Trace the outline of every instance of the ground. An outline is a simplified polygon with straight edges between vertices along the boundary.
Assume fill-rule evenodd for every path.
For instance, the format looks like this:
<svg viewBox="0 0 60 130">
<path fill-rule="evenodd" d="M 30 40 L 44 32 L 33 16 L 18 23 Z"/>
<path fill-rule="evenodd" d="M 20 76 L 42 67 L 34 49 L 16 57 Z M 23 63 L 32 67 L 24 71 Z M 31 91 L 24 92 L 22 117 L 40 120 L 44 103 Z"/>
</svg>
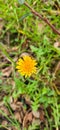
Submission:
<svg viewBox="0 0 60 130">
<path fill-rule="evenodd" d="M 7 0 L 0 0 L 0 130 L 59 130 L 60 128 L 60 1 L 58 0 L 29 0 L 31 1 L 26 0 L 21 6 L 21 0 L 11 0 L 13 1 Z M 36 66 L 37 70 L 36 73 L 30 75 L 30 77 L 28 76 L 23 75 L 17 71 L 16 67 L 17 65 L 17 61 L 21 58 L 23 61 L 23 56 L 27 56 L 27 55 L 33 59 L 36 60 L 37 65 Z M 36 11 L 41 17 L 42 15 L 42 19 L 38 16 L 36 16 Z M 49 24 L 48 24 L 45 19 L 49 20 Z M 34 11 L 31 11 L 33 7 Z M 28 61 L 26 62 L 30 65 Z M 32 62 L 31 65 L 32 67 Z"/>
</svg>

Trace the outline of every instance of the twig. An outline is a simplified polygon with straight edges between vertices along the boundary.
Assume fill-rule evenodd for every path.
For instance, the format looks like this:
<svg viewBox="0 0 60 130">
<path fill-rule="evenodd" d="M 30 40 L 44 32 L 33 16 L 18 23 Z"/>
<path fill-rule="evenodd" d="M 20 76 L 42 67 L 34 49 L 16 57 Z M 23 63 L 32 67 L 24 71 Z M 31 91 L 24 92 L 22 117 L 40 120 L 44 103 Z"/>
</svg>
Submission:
<svg viewBox="0 0 60 130">
<path fill-rule="evenodd" d="M 50 26 L 53 31 L 59 35 L 60 35 L 60 32 L 51 24 L 47 18 L 43 17 L 42 16 L 42 15 L 37 12 L 26 2 L 24 3 L 26 7 L 27 6 L 35 16 L 37 16 L 46 23 Z"/>
</svg>

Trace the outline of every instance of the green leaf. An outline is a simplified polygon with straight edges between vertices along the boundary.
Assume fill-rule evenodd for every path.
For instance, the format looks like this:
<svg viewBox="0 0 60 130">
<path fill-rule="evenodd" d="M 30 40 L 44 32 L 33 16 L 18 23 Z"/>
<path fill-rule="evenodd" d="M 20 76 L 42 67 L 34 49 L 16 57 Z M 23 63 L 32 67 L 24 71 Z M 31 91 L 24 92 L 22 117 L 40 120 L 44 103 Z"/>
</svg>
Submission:
<svg viewBox="0 0 60 130">
<path fill-rule="evenodd" d="M 33 52 L 38 52 L 39 48 L 36 47 L 32 45 L 30 47 Z"/>
<path fill-rule="evenodd" d="M 20 79 L 15 78 L 15 90 L 13 94 L 13 97 L 16 98 L 21 94 L 25 93 L 24 92 L 24 84 L 21 80 L 20 82 Z"/>
<path fill-rule="evenodd" d="M 21 4 L 24 4 L 25 0 L 19 0 L 17 1 Z"/>
<path fill-rule="evenodd" d="M 32 13 L 30 12 L 29 12 L 25 14 L 18 20 L 20 21 L 24 19 Z"/>
</svg>

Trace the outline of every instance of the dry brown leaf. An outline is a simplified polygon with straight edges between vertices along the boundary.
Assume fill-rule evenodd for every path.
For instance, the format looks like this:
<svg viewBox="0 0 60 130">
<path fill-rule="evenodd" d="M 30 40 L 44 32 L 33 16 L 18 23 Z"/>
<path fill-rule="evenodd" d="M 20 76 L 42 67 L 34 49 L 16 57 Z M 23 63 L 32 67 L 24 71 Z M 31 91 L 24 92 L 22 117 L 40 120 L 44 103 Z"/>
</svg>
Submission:
<svg viewBox="0 0 60 130">
<path fill-rule="evenodd" d="M 9 53 L 14 52 L 18 51 L 18 47 L 16 46 L 15 46 L 11 48 L 9 47 L 7 50 L 7 52 L 11 52 Z"/>
<path fill-rule="evenodd" d="M 59 72 L 60 68 L 60 61 L 59 61 L 55 68 L 54 73 L 55 76 L 58 70 Z"/>
<path fill-rule="evenodd" d="M 14 114 L 16 119 L 21 123 L 22 123 L 22 120 L 20 115 L 19 112 L 15 112 Z"/>
<path fill-rule="evenodd" d="M 3 127 L 5 124 L 5 126 L 9 123 L 5 120 L 3 120 L 2 123 Z"/>
<path fill-rule="evenodd" d="M 16 127 L 12 126 L 11 129 L 12 130 L 18 130 Z"/>
<path fill-rule="evenodd" d="M 39 111 L 40 115 L 39 117 L 40 121 L 40 122 L 44 122 L 45 120 L 45 114 L 44 110 L 43 105 L 41 105 L 38 111 Z"/>
<path fill-rule="evenodd" d="M 10 105 L 13 111 L 14 109 L 14 112 L 17 108 L 16 104 L 12 103 L 14 104 L 10 104 Z"/>
<path fill-rule="evenodd" d="M 23 52 L 20 56 L 20 57 L 29 56 L 30 56 L 30 54 L 26 52 Z"/>
<path fill-rule="evenodd" d="M 43 122 L 44 122 L 45 118 L 44 117 L 44 113 L 45 112 L 41 111 L 40 116 L 40 121 Z"/>
<path fill-rule="evenodd" d="M 0 109 L 1 110 L 7 115 L 9 115 L 9 111 L 8 110 L 5 106 L 1 106 Z"/>
<path fill-rule="evenodd" d="M 14 110 L 15 112 L 15 110 L 19 110 L 20 111 L 23 107 L 21 102 L 12 102 L 14 103 L 10 103 L 10 105 L 13 111 Z"/>
<path fill-rule="evenodd" d="M 24 117 L 23 122 L 23 127 L 27 127 L 29 122 L 30 123 L 31 123 L 33 118 L 32 112 L 27 113 L 29 112 L 27 112 Z"/>
<path fill-rule="evenodd" d="M 29 96 L 25 96 L 25 101 L 27 105 L 31 106 L 31 101 L 29 97 Z"/>
<path fill-rule="evenodd" d="M 35 118 L 39 118 L 40 116 L 40 115 L 39 111 L 32 111 L 33 115 Z"/>
<path fill-rule="evenodd" d="M 3 69 L 2 70 L 3 76 L 9 77 L 12 72 L 13 69 L 10 65 L 9 67 L 7 67 Z"/>
</svg>

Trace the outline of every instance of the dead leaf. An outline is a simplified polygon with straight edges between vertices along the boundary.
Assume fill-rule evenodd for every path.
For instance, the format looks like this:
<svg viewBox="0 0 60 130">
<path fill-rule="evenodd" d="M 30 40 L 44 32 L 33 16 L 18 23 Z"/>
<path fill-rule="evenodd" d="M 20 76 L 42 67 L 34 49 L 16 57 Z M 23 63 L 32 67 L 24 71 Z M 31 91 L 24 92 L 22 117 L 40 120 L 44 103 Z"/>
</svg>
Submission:
<svg viewBox="0 0 60 130">
<path fill-rule="evenodd" d="M 60 68 L 60 61 L 59 61 L 56 66 L 54 72 L 54 74 L 55 76 L 58 70 L 59 72 Z"/>
<path fill-rule="evenodd" d="M 29 97 L 30 96 L 25 96 L 25 101 L 26 105 L 27 105 L 31 106 L 31 101 Z"/>
<path fill-rule="evenodd" d="M 26 52 L 23 52 L 20 56 L 20 57 L 29 56 L 30 56 L 30 54 Z"/>
<path fill-rule="evenodd" d="M 13 48 L 9 47 L 7 51 L 7 52 L 11 53 L 12 52 L 17 52 L 18 51 L 18 47 L 16 46 L 12 47 Z"/>
<path fill-rule="evenodd" d="M 29 122 L 30 123 L 31 123 L 33 118 L 32 112 L 27 113 L 29 112 L 26 112 L 26 113 L 23 120 L 23 127 L 27 127 Z"/>
<path fill-rule="evenodd" d="M 22 124 L 25 113 L 25 111 L 23 107 L 23 104 L 22 103 L 17 100 L 19 99 L 15 100 L 16 99 L 13 100 L 12 96 L 11 99 L 10 105 L 14 113 L 16 119 Z"/>
<path fill-rule="evenodd" d="M 7 108 L 3 105 L 3 106 L 0 107 L 0 111 L 1 110 L 7 115 L 9 115 L 9 112 Z"/>
<path fill-rule="evenodd" d="M 13 111 L 14 109 L 14 112 L 17 108 L 16 104 L 12 103 L 14 104 L 10 104 L 10 105 Z"/>
<path fill-rule="evenodd" d="M 20 112 L 15 112 L 14 114 L 16 119 L 21 123 L 22 123 L 22 119 L 19 113 Z"/>
<path fill-rule="evenodd" d="M 39 111 L 32 111 L 33 115 L 35 118 L 39 118 L 40 116 L 40 115 Z"/>
<path fill-rule="evenodd" d="M 5 126 L 9 123 L 5 120 L 3 120 L 2 123 L 3 127 L 5 124 Z"/>
<path fill-rule="evenodd" d="M 44 122 L 45 118 L 44 108 L 42 104 L 39 109 L 38 109 L 40 122 Z"/>
<path fill-rule="evenodd" d="M 45 121 L 44 112 L 45 111 L 41 111 L 40 114 L 40 121 L 43 122 Z"/>
<path fill-rule="evenodd" d="M 14 126 L 13 127 L 12 125 L 11 130 L 19 130 Z"/>
<path fill-rule="evenodd" d="M 10 65 L 9 67 L 7 67 L 3 69 L 2 70 L 3 76 L 9 77 L 12 72 L 12 68 L 13 69 Z"/>
</svg>

